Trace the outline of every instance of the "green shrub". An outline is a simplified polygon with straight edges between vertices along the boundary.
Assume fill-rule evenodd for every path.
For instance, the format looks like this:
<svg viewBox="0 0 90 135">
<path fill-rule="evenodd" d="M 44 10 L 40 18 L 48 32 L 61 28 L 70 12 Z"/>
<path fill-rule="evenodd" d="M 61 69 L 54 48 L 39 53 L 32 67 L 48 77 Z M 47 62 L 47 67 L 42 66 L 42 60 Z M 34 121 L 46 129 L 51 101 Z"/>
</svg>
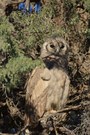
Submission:
<svg viewBox="0 0 90 135">
<path fill-rule="evenodd" d="M 31 70 L 35 68 L 37 65 L 41 65 L 42 62 L 38 59 L 39 53 L 41 52 L 37 52 L 37 47 L 39 46 L 40 48 L 46 38 L 54 34 L 57 34 L 62 35 L 63 33 L 63 29 L 59 28 L 56 26 L 55 25 L 51 19 L 54 15 L 55 17 L 55 9 L 54 5 L 55 1 L 50 1 L 50 2 L 47 6 L 43 7 L 42 12 L 41 12 L 38 14 L 23 14 L 23 13 L 18 11 L 16 12 L 12 12 L 12 14 L 8 17 L 4 17 L 0 19 L 0 54 L 0 75 L 1 87 L 3 87 L 2 89 L 8 90 L 10 91 L 14 89 L 15 88 L 19 87 L 23 84 L 25 83 L 24 77 L 26 73 L 31 72 Z M 32 53 L 34 56 L 34 61 L 32 58 Z M 52 5 L 50 8 L 50 4 Z"/>
</svg>

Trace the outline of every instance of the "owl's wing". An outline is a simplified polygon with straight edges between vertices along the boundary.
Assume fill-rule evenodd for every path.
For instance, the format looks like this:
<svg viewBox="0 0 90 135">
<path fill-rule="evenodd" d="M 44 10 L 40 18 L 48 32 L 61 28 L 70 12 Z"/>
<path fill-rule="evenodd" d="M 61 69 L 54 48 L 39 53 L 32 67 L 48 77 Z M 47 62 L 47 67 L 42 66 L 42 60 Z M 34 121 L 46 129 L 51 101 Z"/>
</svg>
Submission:
<svg viewBox="0 0 90 135">
<path fill-rule="evenodd" d="M 26 84 L 26 97 L 29 93 L 30 96 L 35 86 L 40 78 L 40 74 L 43 72 L 43 68 L 37 67 L 32 71 L 31 75 L 30 75 L 28 80 Z"/>
<path fill-rule="evenodd" d="M 40 118 L 43 114 L 45 110 L 45 106 L 47 98 L 47 90 L 48 84 L 50 80 L 50 74 L 48 70 L 43 68 L 38 67 L 34 69 L 29 79 L 27 84 L 26 95 L 26 101 L 28 104 L 32 104 L 32 105 L 35 109 L 37 112 L 38 116 L 40 116 Z"/>
<path fill-rule="evenodd" d="M 67 74 L 65 73 L 64 88 L 63 91 L 63 95 L 61 105 L 64 107 L 66 105 L 67 99 L 69 92 L 70 79 L 69 78 Z"/>
</svg>

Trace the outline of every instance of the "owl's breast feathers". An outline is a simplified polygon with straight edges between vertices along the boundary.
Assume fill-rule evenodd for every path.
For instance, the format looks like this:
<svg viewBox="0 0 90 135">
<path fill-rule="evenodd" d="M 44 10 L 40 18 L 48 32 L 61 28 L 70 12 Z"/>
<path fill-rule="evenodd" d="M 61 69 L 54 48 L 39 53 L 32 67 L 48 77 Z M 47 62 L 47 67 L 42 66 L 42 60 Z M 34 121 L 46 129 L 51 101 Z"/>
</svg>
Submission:
<svg viewBox="0 0 90 135">
<path fill-rule="evenodd" d="M 32 73 L 29 80 L 27 85 L 26 100 L 28 103 L 32 104 L 36 111 L 38 116 L 41 117 L 42 117 L 44 113 L 48 111 L 56 109 L 55 110 L 61 109 L 60 108 L 65 104 L 64 102 L 64 98 L 66 98 L 68 94 L 69 86 L 69 79 L 66 73 L 61 70 L 56 69 L 52 69 L 50 70 L 46 68 L 41 67 L 41 68 L 39 67 L 35 69 Z M 67 82 L 67 87 L 66 85 Z M 67 88 L 67 92 L 66 90 Z"/>
</svg>

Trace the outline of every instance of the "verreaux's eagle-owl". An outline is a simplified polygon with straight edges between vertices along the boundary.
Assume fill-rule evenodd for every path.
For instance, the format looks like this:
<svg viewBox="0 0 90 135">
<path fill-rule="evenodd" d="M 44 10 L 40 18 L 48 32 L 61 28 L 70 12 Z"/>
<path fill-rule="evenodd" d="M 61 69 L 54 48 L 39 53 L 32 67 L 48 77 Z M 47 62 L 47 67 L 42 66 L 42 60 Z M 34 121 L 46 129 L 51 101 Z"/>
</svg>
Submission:
<svg viewBox="0 0 90 135">
<path fill-rule="evenodd" d="M 33 121 L 34 121 L 36 117 L 39 118 L 43 117 L 45 113 L 59 110 L 63 108 L 66 104 L 67 99 L 69 91 L 69 85 L 70 81 L 66 70 L 67 68 L 67 61 L 68 45 L 64 39 L 60 37 L 57 37 L 53 38 L 49 38 L 43 45 L 41 51 L 41 55 L 40 55 L 42 59 L 45 64 L 45 67 L 36 67 L 30 76 L 30 77 L 27 84 L 26 93 L 26 111 L 27 123 L 29 124 Z"/>
</svg>

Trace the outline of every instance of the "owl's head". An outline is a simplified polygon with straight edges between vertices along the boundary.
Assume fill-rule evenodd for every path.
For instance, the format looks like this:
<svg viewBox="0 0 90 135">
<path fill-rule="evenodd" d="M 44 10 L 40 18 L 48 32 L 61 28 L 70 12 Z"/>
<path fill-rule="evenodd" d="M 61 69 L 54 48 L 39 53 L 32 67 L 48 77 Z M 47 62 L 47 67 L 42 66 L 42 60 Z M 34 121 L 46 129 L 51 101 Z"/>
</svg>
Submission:
<svg viewBox="0 0 90 135">
<path fill-rule="evenodd" d="M 41 51 L 41 57 L 42 59 L 51 58 L 57 58 L 58 57 L 59 59 L 60 55 L 62 57 L 66 55 L 68 51 L 68 45 L 66 41 L 62 38 L 61 37 L 57 37 L 55 38 L 51 38 L 46 41 L 43 45 Z"/>
</svg>

